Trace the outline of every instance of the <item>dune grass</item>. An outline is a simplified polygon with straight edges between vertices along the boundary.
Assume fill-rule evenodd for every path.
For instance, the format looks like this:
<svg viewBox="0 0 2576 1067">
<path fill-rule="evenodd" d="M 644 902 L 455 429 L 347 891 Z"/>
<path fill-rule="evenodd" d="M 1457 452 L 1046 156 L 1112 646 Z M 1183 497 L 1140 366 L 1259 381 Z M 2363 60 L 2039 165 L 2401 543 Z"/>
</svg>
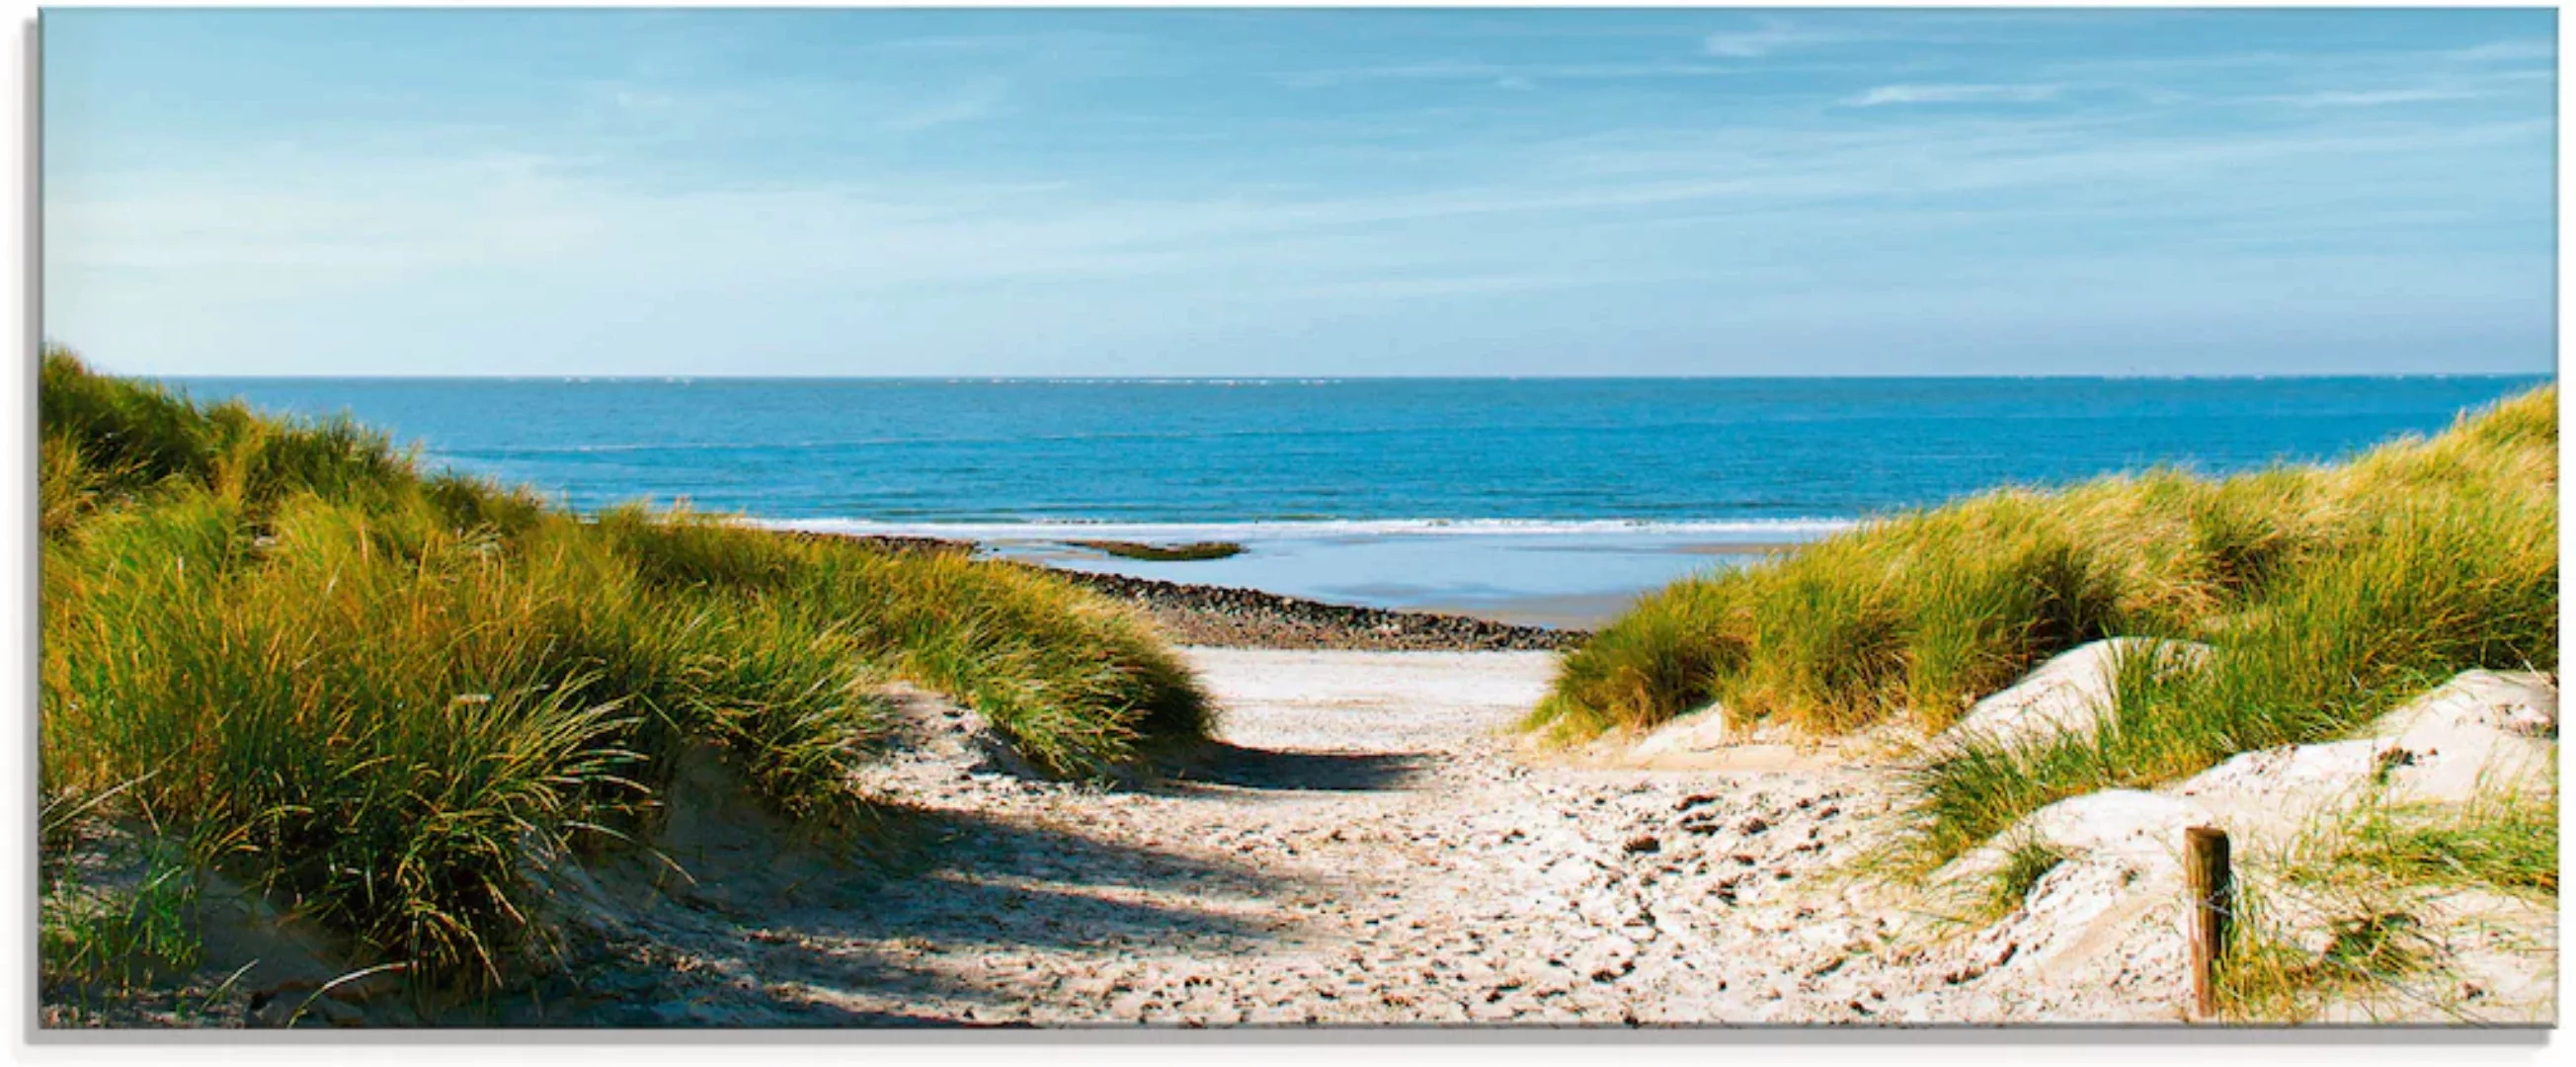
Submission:
<svg viewBox="0 0 2576 1067">
<path fill-rule="evenodd" d="M 2341 894 L 2327 900 L 2312 898 L 2283 882 L 2238 883 L 2231 938 L 2212 969 L 2219 1017 L 2235 1022 L 2280 1022 L 2308 1020 L 2328 1001 L 2342 996 L 2392 997 L 2424 1007 L 2422 995 L 2411 990 L 2415 979 L 2437 965 L 2440 949 L 2419 918 L 2402 903 L 2386 896 Z M 2323 921 L 2323 951 L 2299 943 L 2285 933 L 2285 913 L 2293 906 Z"/>
<path fill-rule="evenodd" d="M 1999 918 L 2021 908 L 2037 885 L 2070 858 L 2068 852 L 2034 836 L 2014 842 L 2005 855 L 2003 863 L 1994 871 L 1979 912 L 1989 918 Z"/>
<path fill-rule="evenodd" d="M 2051 493 L 2016 487 L 1875 521 L 1751 568 L 1688 579 L 1648 598 L 1571 654 L 1527 726 L 1570 740 L 1617 728 L 1643 729 L 1714 700 L 1735 721 L 1773 720 L 1823 735 L 1899 718 L 1934 732 L 2048 656 L 2097 637 L 2130 635 L 2206 641 L 2218 650 L 2203 670 L 2156 671 L 2144 656 L 2122 666 L 2115 713 L 2098 733 L 2029 748 L 1948 745 L 1917 771 L 1911 866 L 1938 865 L 2048 802 L 2108 787 L 2153 785 L 2195 773 L 2239 751 L 2335 737 L 2455 672 L 2473 667 L 2555 669 L 2557 639 L 2556 388 L 2548 385 L 2464 416 L 2440 436 L 2392 441 L 2338 466 L 2286 466 L 2214 480 L 2168 469 L 2100 479 Z"/>
<path fill-rule="evenodd" d="M 161 837 L 130 837 L 115 842 L 117 849 L 132 854 L 101 857 L 111 866 L 132 874 L 129 885 L 98 878 L 70 856 L 58 854 L 45 874 L 53 884 L 50 904 L 39 915 L 38 954 L 47 984 L 118 993 L 149 980 L 156 970 L 183 970 L 195 965 L 201 947 L 189 926 L 199 890 L 192 865 L 181 844 Z"/>
<path fill-rule="evenodd" d="M 2325 847 L 2307 850 L 2295 874 L 2311 884 L 2349 883 L 2358 878 L 2376 877 L 2419 886 L 2473 887 L 2554 900 L 2558 889 L 2558 842 L 2554 795 L 2536 799 L 2508 792 L 2488 792 L 2463 805 L 2366 805 L 2327 838 Z"/>
<path fill-rule="evenodd" d="M 587 519 L 549 508 L 529 493 L 419 470 L 381 436 L 345 422 L 280 420 L 93 373 L 57 349 L 42 364 L 40 783 L 49 807 L 102 798 L 172 828 L 201 861 L 226 867 L 421 976 L 472 987 L 498 978 L 535 909 L 528 873 L 558 856 L 631 838 L 648 825 L 680 751 L 711 747 L 771 806 L 827 837 L 866 821 L 849 773 L 886 741 L 882 683 L 905 677 L 974 706 L 1039 766 L 1066 775 L 1101 774 L 1207 732 L 1207 702 L 1179 660 L 1139 621 L 1108 602 L 1036 570 L 765 533 L 704 516 L 630 506 Z"/>
<path fill-rule="evenodd" d="M 2558 889 L 2558 847 L 2556 821 L 2545 808 L 2516 808 L 2493 814 L 2475 813 L 2467 817 L 2420 816 L 2372 825 L 2348 859 L 2377 869 L 2401 871 L 2412 880 L 2422 883 L 2476 885 L 2555 897 Z"/>
<path fill-rule="evenodd" d="M 2465 804 L 2392 803 L 2384 794 L 2313 819 L 2277 860 L 2240 867 L 2235 935 L 2217 970 L 2221 1009 L 2228 1017 L 2250 1021 L 2292 1021 L 2310 1018 L 2327 1000 L 2346 997 L 2470 1021 L 2464 1005 L 2446 1003 L 2439 984 L 2417 980 L 2443 969 L 2448 928 L 2461 922 L 2442 906 L 2462 889 L 2481 889 L 2520 897 L 2540 906 L 2553 906 L 2557 895 L 2557 843 L 2554 792 L 2525 793 L 2515 783 L 2483 789 Z M 2287 935 L 2292 927 L 2310 931 L 2304 947 Z"/>
</svg>

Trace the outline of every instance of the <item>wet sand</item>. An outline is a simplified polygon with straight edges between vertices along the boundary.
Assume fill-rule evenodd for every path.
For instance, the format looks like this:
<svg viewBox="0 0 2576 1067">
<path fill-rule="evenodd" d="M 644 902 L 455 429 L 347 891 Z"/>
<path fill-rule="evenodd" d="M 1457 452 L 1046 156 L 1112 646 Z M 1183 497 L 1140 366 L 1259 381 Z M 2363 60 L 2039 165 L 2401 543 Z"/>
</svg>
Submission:
<svg viewBox="0 0 2576 1067">
<path fill-rule="evenodd" d="M 1580 630 L 1594 629 L 1622 612 L 1637 597 L 1694 574 L 1750 563 L 1793 549 L 1831 531 L 1824 527 L 1783 536 L 1778 530 L 1713 531 L 1690 526 L 1535 528 L 1480 526 L 1383 529 L 1325 524 L 1208 524 L 1167 529 L 998 527 L 971 540 L 861 534 L 868 540 L 905 547 L 944 545 L 1072 573 L 1107 575 L 1209 588 L 1231 588 L 1341 608 L 1468 616 L 1518 625 Z M 1166 544 L 1219 538 L 1243 544 L 1242 553 L 1217 559 L 1147 560 L 1124 558 L 1078 543 L 1114 533 L 1139 543 Z M 1239 644 L 1219 634 L 1180 634 L 1178 639 L 1198 643 Z"/>
</svg>

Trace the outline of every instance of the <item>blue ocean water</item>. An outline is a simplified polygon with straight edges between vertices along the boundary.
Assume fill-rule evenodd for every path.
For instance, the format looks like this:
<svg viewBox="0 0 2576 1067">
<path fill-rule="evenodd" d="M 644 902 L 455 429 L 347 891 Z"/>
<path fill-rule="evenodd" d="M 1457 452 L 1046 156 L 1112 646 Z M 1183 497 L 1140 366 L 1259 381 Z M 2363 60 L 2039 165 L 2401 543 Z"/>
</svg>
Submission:
<svg viewBox="0 0 2576 1067">
<path fill-rule="evenodd" d="M 2403 433 L 2439 431 L 2461 411 L 2538 384 L 2540 377 L 2268 379 L 1010 380 L 657 380 L 187 379 L 177 383 L 202 399 L 239 395 L 259 407 L 315 416 L 344 412 L 420 446 L 428 462 L 536 487 L 580 510 L 642 497 L 812 528 L 957 533 L 1026 546 L 1056 562 L 1372 603 L 1478 608 L 1525 601 L 1589 605 L 1530 617 L 1597 618 L 1607 602 L 1706 564 L 1728 544 L 1802 539 L 1880 510 L 1928 504 L 2006 483 L 2050 484 L 2159 463 L 2223 473 L 2279 460 L 2328 461 Z M 1104 560 L 1051 547 L 1074 524 L 1087 536 L 1244 539 L 1255 551 L 1231 561 L 1156 565 Z"/>
</svg>

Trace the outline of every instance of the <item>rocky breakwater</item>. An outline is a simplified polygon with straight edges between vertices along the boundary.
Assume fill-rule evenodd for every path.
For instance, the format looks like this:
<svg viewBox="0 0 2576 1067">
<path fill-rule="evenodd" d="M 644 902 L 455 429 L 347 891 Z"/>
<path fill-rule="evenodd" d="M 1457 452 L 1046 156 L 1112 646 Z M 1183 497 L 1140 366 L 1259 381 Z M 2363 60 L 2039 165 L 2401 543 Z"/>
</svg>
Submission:
<svg viewBox="0 0 2576 1067">
<path fill-rule="evenodd" d="M 1333 604 L 1235 587 L 1195 584 L 1055 568 L 1052 573 L 1143 610 L 1177 643 L 1202 646 L 1299 650 L 1400 651 L 1554 651 L 1573 647 L 1590 635 L 1585 631 L 1512 624 L 1466 616 Z M 983 550 L 976 542 L 919 536 L 835 534 L 781 530 L 783 536 L 855 542 L 888 552 L 973 554 Z"/>
<path fill-rule="evenodd" d="M 1400 611 L 1317 602 L 1242 588 L 1188 584 L 1110 574 L 1058 571 L 1064 578 L 1135 606 L 1151 616 L 1175 642 L 1192 645 L 1282 649 L 1387 651 L 1549 651 L 1567 648 L 1590 636 L 1582 631 L 1510 624 L 1465 616 Z"/>
</svg>

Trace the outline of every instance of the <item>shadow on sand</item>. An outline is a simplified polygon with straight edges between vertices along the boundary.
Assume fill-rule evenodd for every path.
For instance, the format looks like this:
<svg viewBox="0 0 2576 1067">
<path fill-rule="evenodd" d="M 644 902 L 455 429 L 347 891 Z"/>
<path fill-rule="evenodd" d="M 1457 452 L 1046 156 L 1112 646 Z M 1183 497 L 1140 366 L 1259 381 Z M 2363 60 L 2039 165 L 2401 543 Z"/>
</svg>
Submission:
<svg viewBox="0 0 2576 1067">
<path fill-rule="evenodd" d="M 1185 788 L 1192 784 L 1218 785 L 1250 790 L 1362 792 L 1402 789 L 1432 765 L 1429 753 L 1322 753 L 1258 749 L 1215 742 L 1192 764 L 1171 774 L 1170 783 Z"/>
<path fill-rule="evenodd" d="M 1267 927 L 1192 902 L 1271 899 L 1292 889 L 1291 881 L 1250 866 L 1109 840 L 1071 827 L 1033 824 L 955 810 L 887 808 L 870 861 L 824 860 L 786 840 L 757 841 L 689 864 L 695 883 L 642 899 L 619 917 L 623 931 L 601 960 L 502 995 L 501 1001 L 439 1020 L 448 1025 L 579 1027 L 627 1026 L 894 1027 L 978 1025 L 1024 997 L 1030 973 L 1007 964 L 985 971 L 983 956 L 1011 957 L 1023 951 L 1185 944 L 1214 959 L 1275 937 Z M 1381 775 L 1344 769 L 1356 781 Z"/>
</svg>

